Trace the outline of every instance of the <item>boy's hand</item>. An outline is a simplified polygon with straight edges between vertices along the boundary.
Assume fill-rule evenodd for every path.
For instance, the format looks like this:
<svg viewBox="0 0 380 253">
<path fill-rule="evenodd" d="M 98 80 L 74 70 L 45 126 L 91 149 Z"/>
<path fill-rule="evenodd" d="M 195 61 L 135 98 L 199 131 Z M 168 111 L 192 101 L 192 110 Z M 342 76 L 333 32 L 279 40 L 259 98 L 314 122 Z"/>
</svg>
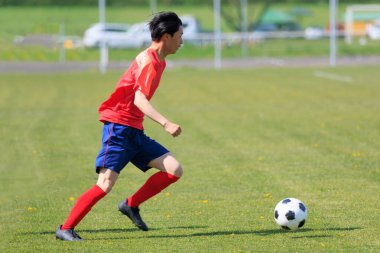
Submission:
<svg viewBox="0 0 380 253">
<path fill-rule="evenodd" d="M 180 135 L 182 131 L 181 127 L 178 125 L 169 121 L 167 121 L 163 126 L 166 132 L 167 132 L 173 136 L 174 137 L 176 137 Z"/>
</svg>

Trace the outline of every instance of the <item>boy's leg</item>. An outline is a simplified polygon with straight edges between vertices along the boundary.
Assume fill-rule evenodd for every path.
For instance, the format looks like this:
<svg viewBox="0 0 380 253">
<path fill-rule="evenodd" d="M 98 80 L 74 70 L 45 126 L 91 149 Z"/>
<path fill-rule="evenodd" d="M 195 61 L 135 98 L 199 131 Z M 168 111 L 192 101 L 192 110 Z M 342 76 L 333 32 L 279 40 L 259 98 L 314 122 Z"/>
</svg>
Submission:
<svg viewBox="0 0 380 253">
<path fill-rule="evenodd" d="M 148 229 L 147 225 L 145 224 L 140 215 L 138 206 L 145 201 L 154 196 L 166 188 L 171 184 L 177 181 L 182 175 L 182 170 L 181 166 L 177 160 L 169 152 L 151 161 L 147 166 L 152 167 L 159 169 L 160 171 L 151 176 L 139 190 L 134 194 L 126 200 L 123 200 L 119 205 L 119 211 L 128 216 L 137 227 L 143 231 L 147 231 Z"/>
<path fill-rule="evenodd" d="M 103 198 L 106 194 L 106 192 L 101 189 L 97 184 L 95 184 L 88 190 L 79 197 L 68 216 L 64 224 L 62 225 L 61 230 L 63 230 L 74 229 L 77 225 L 85 216 L 99 200 Z"/>
<path fill-rule="evenodd" d="M 115 171 L 105 169 L 101 169 L 99 173 L 98 180 L 96 184 L 91 188 L 79 197 L 76 203 L 70 213 L 66 221 L 63 225 L 61 229 L 63 230 L 68 229 L 74 229 L 77 225 L 92 208 L 96 203 L 110 192 L 118 177 L 118 173 L 114 172 Z"/>
<path fill-rule="evenodd" d="M 128 199 L 128 205 L 135 208 L 145 201 L 159 193 L 170 185 L 178 180 L 182 175 L 182 168 L 180 164 L 171 153 L 168 153 L 151 161 L 148 165 L 150 167 L 159 169 L 160 171 L 152 175 L 138 191 L 130 197 Z"/>
<path fill-rule="evenodd" d="M 64 238 L 60 235 L 65 232 L 62 231 L 68 230 L 72 231 L 79 223 L 88 213 L 96 203 L 110 192 L 118 177 L 118 173 L 107 169 L 101 169 L 99 173 L 98 179 L 97 183 L 79 197 L 76 203 L 72 209 L 68 217 L 63 225 L 58 228 L 56 236 L 59 239 L 65 240 L 66 237 L 63 235 Z"/>
</svg>

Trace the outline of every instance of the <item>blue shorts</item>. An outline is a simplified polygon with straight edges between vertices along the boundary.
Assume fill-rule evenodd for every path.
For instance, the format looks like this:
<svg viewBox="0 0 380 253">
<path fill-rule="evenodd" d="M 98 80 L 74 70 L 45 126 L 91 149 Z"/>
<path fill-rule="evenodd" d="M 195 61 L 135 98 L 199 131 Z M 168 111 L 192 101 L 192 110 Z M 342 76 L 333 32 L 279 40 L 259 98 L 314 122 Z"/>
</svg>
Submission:
<svg viewBox="0 0 380 253">
<path fill-rule="evenodd" d="M 130 162 L 144 172 L 150 169 L 148 165 L 151 161 L 169 152 L 166 148 L 161 145 L 144 134 L 145 133 L 141 130 L 119 124 L 106 122 L 103 128 L 102 147 L 96 159 L 95 165 L 97 174 L 100 168 L 106 168 L 118 173 Z"/>
</svg>

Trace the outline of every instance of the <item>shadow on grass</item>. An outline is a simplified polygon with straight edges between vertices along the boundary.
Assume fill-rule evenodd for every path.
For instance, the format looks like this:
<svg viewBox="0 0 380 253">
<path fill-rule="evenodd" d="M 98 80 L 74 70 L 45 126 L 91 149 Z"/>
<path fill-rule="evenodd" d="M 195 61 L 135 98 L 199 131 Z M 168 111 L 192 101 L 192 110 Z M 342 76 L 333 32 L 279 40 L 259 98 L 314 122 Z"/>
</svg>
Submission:
<svg viewBox="0 0 380 253">
<path fill-rule="evenodd" d="M 95 229 L 75 229 L 76 232 L 80 233 L 84 232 L 85 233 L 121 233 L 132 232 L 141 231 L 137 228 L 132 227 L 134 228 L 115 228 Z M 180 227 L 176 227 L 156 228 L 151 228 L 148 230 L 153 231 L 164 230 L 171 229 L 169 230 L 188 229 L 197 229 L 206 228 L 209 226 L 178 226 Z M 56 230 L 53 230 L 49 231 L 43 231 L 29 232 L 19 233 L 22 235 L 45 235 L 54 234 Z"/>
<path fill-rule="evenodd" d="M 311 232 L 335 231 L 351 231 L 359 229 L 363 229 L 358 227 L 351 228 L 336 228 L 316 229 L 312 229 L 306 228 L 294 231 L 283 230 L 281 229 L 258 230 L 238 230 L 218 231 L 212 232 L 196 233 L 185 235 L 158 235 L 146 236 L 151 238 L 158 237 L 156 238 L 166 237 L 170 238 L 171 237 L 187 237 L 208 236 L 212 236 L 235 235 L 240 235 L 253 234 L 261 236 L 266 236 L 278 234 L 289 234 L 300 235 Z M 311 235 L 307 237 L 323 237 L 325 235 Z M 306 237 L 306 236 L 298 236 L 301 237 Z"/>
<path fill-rule="evenodd" d="M 114 233 L 119 233 L 132 232 L 138 230 L 134 228 L 125 229 L 121 228 L 113 228 L 111 229 L 102 229 L 90 230 L 82 229 L 84 230 L 76 229 L 75 230 L 76 232 L 97 233 L 105 233 L 109 232 Z M 47 231 L 31 232 L 19 233 L 22 235 L 48 235 L 55 234 L 55 230 L 50 230 L 52 231 Z"/>
<path fill-rule="evenodd" d="M 125 229 L 121 228 L 99 229 L 89 229 L 77 230 L 78 233 L 117 233 L 140 232 L 146 234 L 143 236 L 136 236 L 130 237 L 126 235 L 121 237 L 95 238 L 86 239 L 89 241 L 106 240 L 122 240 L 134 238 L 178 238 L 201 237 L 209 237 L 231 235 L 247 235 L 251 234 L 261 236 L 269 236 L 279 234 L 286 234 L 295 235 L 291 238 L 295 239 L 318 238 L 322 238 L 333 237 L 333 235 L 325 234 L 309 234 L 315 232 L 328 232 L 351 231 L 357 230 L 363 228 L 357 227 L 341 228 L 333 227 L 332 228 L 318 229 L 314 229 L 306 228 L 294 231 L 283 230 L 279 229 L 257 230 L 233 230 L 221 231 L 201 232 L 186 234 L 168 234 L 150 235 L 149 232 L 143 232 L 135 228 L 131 228 Z M 150 229 L 150 231 L 169 230 L 192 229 L 199 229 L 208 228 L 208 226 L 182 226 L 180 227 L 156 228 Z M 32 232 L 20 233 L 26 235 L 31 235 L 35 234 L 40 235 L 54 235 L 54 231 L 42 231 L 38 232 Z"/>
<path fill-rule="evenodd" d="M 141 236 L 133 237 L 134 239 L 139 238 L 178 238 L 201 237 L 207 237 L 233 235 L 248 235 L 250 234 L 262 236 L 267 236 L 279 234 L 288 234 L 295 235 L 293 239 L 319 238 L 333 237 L 333 235 L 324 235 L 318 234 L 308 235 L 308 233 L 313 232 L 320 232 L 343 231 L 351 231 L 361 229 L 363 229 L 359 227 L 354 227 L 350 228 L 337 228 L 315 229 L 302 229 L 295 231 L 290 231 L 278 229 L 262 230 L 233 230 L 223 231 L 205 232 L 186 234 L 178 234 L 162 235 L 164 234 L 156 235 L 149 235 L 149 231 L 145 236 Z M 125 237 L 115 238 L 94 238 L 88 240 L 115 240 L 132 239 L 126 236 Z M 199 227 L 177 227 L 168 229 L 186 229 L 191 228 L 195 229 Z M 156 230 L 161 230 L 160 228 Z"/>
</svg>

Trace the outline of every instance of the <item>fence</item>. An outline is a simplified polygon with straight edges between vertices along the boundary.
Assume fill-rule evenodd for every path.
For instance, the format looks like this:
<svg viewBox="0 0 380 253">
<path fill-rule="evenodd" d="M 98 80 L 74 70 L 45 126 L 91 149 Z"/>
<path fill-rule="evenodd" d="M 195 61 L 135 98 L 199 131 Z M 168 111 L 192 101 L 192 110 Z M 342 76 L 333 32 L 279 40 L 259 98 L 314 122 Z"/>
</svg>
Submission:
<svg viewBox="0 0 380 253">
<path fill-rule="evenodd" d="M 233 31 L 227 17 L 221 17 L 221 59 L 239 59 L 248 58 L 259 59 L 272 58 L 282 59 L 298 57 L 329 57 L 329 6 L 325 4 L 314 5 L 306 4 L 302 5 L 274 4 L 266 11 L 267 16 L 259 14 L 265 6 L 249 4 L 247 8 L 247 18 L 249 22 L 246 33 Z M 69 7 L 63 8 L 29 7 L 27 8 L 0 8 L 0 28 L 1 33 L 0 48 L 0 61 L 31 61 L 54 62 L 60 61 L 75 62 L 94 62 L 99 60 L 99 50 L 95 48 L 86 48 L 83 44 L 84 31 L 93 23 L 98 22 L 99 13 L 97 7 Z M 183 47 L 178 54 L 171 56 L 170 59 L 177 60 L 191 59 L 212 60 L 215 55 L 215 35 L 212 31 L 214 26 L 214 14 L 211 6 L 177 6 L 172 9 L 181 15 L 190 14 L 196 18 L 200 25 L 200 29 L 192 38 L 186 38 Z M 379 40 L 371 39 L 366 33 L 353 37 L 351 45 L 344 42 L 344 14 L 347 6 L 341 4 L 338 9 L 338 29 L 337 47 L 338 57 L 353 56 L 380 55 Z M 106 15 L 107 22 L 114 23 L 127 23 L 131 25 L 149 19 L 151 15 L 151 6 L 141 7 L 125 6 L 107 8 Z M 142 48 L 108 48 L 109 62 L 130 61 Z M 237 14 L 233 17 L 237 27 L 239 23 L 238 6 L 230 6 L 231 12 Z M 159 11 L 168 9 L 168 6 L 162 6 L 158 4 L 155 8 Z M 259 15 L 266 22 L 257 23 Z"/>
</svg>

